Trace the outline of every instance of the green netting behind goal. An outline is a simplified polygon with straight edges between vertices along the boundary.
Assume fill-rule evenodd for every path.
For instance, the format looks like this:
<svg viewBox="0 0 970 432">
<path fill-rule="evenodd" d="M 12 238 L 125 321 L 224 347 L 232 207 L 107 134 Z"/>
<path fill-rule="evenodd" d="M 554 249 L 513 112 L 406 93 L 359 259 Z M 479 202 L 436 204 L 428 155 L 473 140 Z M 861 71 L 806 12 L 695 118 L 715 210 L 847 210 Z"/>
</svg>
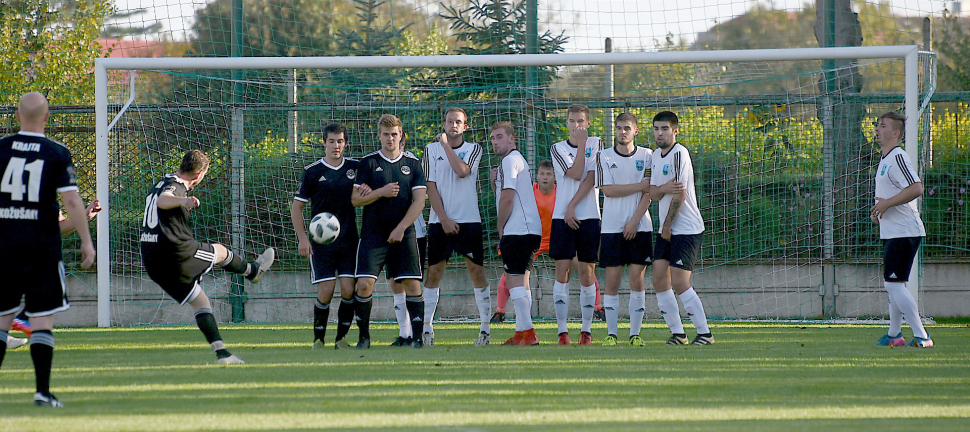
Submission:
<svg viewBox="0 0 970 432">
<path fill-rule="evenodd" d="M 501 270 L 496 244 L 494 196 L 487 185 L 489 171 L 499 163 L 488 141 L 488 126 L 506 119 L 516 124 L 519 145 L 534 171 L 553 143 L 566 138 L 565 107 L 580 102 L 593 108 L 593 133 L 612 143 L 612 118 L 623 111 L 638 115 L 641 131 L 636 144 L 654 148 L 650 118 L 662 109 L 680 114 L 680 141 L 692 152 L 700 207 L 707 226 L 699 265 L 693 281 L 712 318 L 798 319 L 883 316 L 886 301 L 881 284 L 881 245 L 876 227 L 868 220 L 878 148 L 870 142 L 873 119 L 883 112 L 903 109 L 903 61 L 866 61 L 826 70 L 822 61 L 647 65 L 596 67 L 312 70 L 144 71 L 111 74 L 111 117 L 128 97 L 128 79 L 135 73 L 135 101 L 109 133 L 111 225 L 111 299 L 113 324 L 154 324 L 192 321 L 191 312 L 167 298 L 144 273 L 138 250 L 139 228 L 148 187 L 175 168 L 186 149 L 202 149 L 213 159 L 209 174 L 193 194 L 203 203 L 193 214 L 197 239 L 222 243 L 251 257 L 266 247 L 277 248 L 277 263 L 260 284 L 243 284 L 217 269 L 203 283 L 221 320 L 265 322 L 309 322 L 316 290 L 310 283 L 308 260 L 300 256 L 288 212 L 304 166 L 323 156 L 321 130 L 332 121 L 348 126 L 348 157 L 359 157 L 378 149 L 376 118 L 392 112 L 403 120 L 408 150 L 419 156 L 440 130 L 442 111 L 455 105 L 469 112 L 465 140 L 481 143 L 486 150 L 478 173 L 480 209 L 485 230 L 486 270 L 494 293 Z M 478 313 L 462 260 L 453 258 L 442 284 L 439 319 L 475 319 Z M 552 317 L 552 261 L 540 258 L 532 282 L 537 317 Z M 390 290 L 382 277 L 375 288 L 375 319 L 393 319 Z M 921 56 L 920 99 L 924 103 L 933 90 L 934 57 Z M 832 268 L 838 295 L 824 300 L 819 290 L 825 266 Z M 920 121 L 919 147 L 922 155 L 928 154 L 927 121 Z M 946 213 L 924 214 L 928 227 L 945 222 Z M 647 319 L 660 318 L 654 301 L 648 300 Z M 628 290 L 625 281 L 620 295 L 625 306 Z M 933 170 L 920 158 L 921 170 Z M 657 227 L 656 204 L 650 208 Z"/>
</svg>

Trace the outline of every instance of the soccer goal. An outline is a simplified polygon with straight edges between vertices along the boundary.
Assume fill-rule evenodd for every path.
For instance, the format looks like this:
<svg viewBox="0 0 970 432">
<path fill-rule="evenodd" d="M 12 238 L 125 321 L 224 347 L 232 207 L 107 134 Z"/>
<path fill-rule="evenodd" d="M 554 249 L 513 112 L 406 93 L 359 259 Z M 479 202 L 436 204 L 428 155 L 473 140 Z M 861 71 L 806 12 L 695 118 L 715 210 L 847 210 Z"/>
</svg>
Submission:
<svg viewBox="0 0 970 432">
<path fill-rule="evenodd" d="M 878 148 L 871 141 L 874 119 L 885 111 L 897 111 L 906 114 L 905 150 L 922 169 L 925 134 L 925 108 L 934 89 L 935 57 L 912 46 L 842 48 L 463 56 L 271 58 L 108 58 L 96 60 L 96 188 L 105 209 L 97 224 L 97 297 L 99 326 L 192 322 L 191 311 L 172 302 L 143 272 L 138 241 L 147 191 L 164 174 L 175 170 L 184 151 L 199 148 L 213 159 L 207 179 L 193 193 L 203 204 L 193 215 L 197 239 L 225 244 L 249 257 L 270 246 L 278 250 L 277 264 L 259 285 L 250 285 L 217 270 L 206 276 L 204 285 L 220 321 L 309 322 L 316 288 L 310 285 L 309 262 L 299 255 L 288 212 L 304 166 L 323 156 L 321 130 L 331 121 L 348 126 L 347 157 L 359 157 L 378 149 L 375 120 L 384 112 L 402 118 L 408 149 L 419 157 L 441 129 L 441 112 L 454 105 L 469 113 L 466 140 L 481 143 L 486 153 L 477 172 L 486 251 L 485 267 L 494 292 L 502 268 L 496 253 L 495 202 L 487 181 L 499 158 L 491 154 L 487 128 L 496 121 L 511 120 L 517 128 L 517 140 L 532 169 L 549 156 L 549 145 L 567 138 L 565 107 L 578 102 L 592 108 L 593 133 L 612 145 L 612 118 L 625 111 L 638 116 L 640 131 L 636 144 L 654 148 L 651 117 L 663 109 L 680 115 L 680 141 L 691 151 L 701 211 L 707 226 L 694 283 L 711 317 L 734 319 L 807 319 L 885 315 L 878 228 L 868 220 Z M 472 288 L 459 257 L 452 260 L 442 283 L 438 317 L 457 319 L 477 316 Z M 553 317 L 551 262 L 540 257 L 532 283 L 537 317 Z M 393 319 L 390 291 L 382 278 L 375 289 L 375 319 Z M 918 261 L 909 288 L 918 294 L 924 266 Z M 660 318 L 654 302 L 648 300 L 647 319 Z"/>
</svg>

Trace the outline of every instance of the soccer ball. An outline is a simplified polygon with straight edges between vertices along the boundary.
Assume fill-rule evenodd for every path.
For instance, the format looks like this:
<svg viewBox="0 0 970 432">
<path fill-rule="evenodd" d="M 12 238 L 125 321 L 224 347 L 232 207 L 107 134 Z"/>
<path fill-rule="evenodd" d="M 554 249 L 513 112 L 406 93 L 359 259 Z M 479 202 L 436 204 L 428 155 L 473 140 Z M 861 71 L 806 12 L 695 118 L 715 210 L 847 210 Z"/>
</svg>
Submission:
<svg viewBox="0 0 970 432">
<path fill-rule="evenodd" d="M 315 215 L 311 220 L 309 226 L 309 234 L 312 240 L 320 244 L 328 244 L 332 242 L 339 236 L 340 230 L 340 223 L 337 217 L 330 213 L 325 212 Z"/>
</svg>

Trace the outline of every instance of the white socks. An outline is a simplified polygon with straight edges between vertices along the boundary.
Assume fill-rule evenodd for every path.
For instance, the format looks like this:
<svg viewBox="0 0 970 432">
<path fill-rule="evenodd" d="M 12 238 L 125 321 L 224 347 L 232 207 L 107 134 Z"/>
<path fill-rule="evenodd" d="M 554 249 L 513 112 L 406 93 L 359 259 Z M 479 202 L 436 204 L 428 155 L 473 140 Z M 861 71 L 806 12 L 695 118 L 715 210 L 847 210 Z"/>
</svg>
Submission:
<svg viewBox="0 0 970 432">
<path fill-rule="evenodd" d="M 406 293 L 394 293 L 394 310 L 399 327 L 399 336 L 406 338 L 413 336 L 409 316 L 406 307 Z"/>
<path fill-rule="evenodd" d="M 903 318 L 902 313 L 896 303 L 892 300 L 892 296 L 889 296 L 888 300 L 889 314 L 889 328 L 887 334 L 891 336 L 894 336 L 901 333 L 901 327 Z"/>
<path fill-rule="evenodd" d="M 603 295 L 603 305 L 606 318 L 607 330 L 608 335 L 612 335 L 616 336 L 618 332 L 618 311 L 620 302 L 618 295 Z"/>
<path fill-rule="evenodd" d="M 584 332 L 591 333 L 591 325 L 593 317 L 595 298 L 595 284 L 590 286 L 581 286 L 580 297 L 582 324 L 581 331 Z"/>
<path fill-rule="evenodd" d="M 645 313 L 645 292 L 641 291 L 631 291 L 629 305 L 630 327 L 630 337 L 639 335 L 642 325 L 643 318 Z M 607 311 L 607 318 L 609 321 L 609 314 Z"/>
<path fill-rule="evenodd" d="M 567 325 L 569 303 L 568 288 L 568 282 L 564 283 L 556 281 L 553 286 L 553 297 L 555 305 L 556 316 L 558 327 L 558 333 L 568 332 Z M 518 314 L 518 310 L 516 310 L 516 314 Z"/>
<path fill-rule="evenodd" d="M 509 289 L 510 299 L 513 303 L 516 321 L 516 331 L 523 331 L 532 329 L 533 327 L 531 316 L 531 311 L 530 307 L 531 303 L 529 293 L 523 285 Z"/>
<path fill-rule="evenodd" d="M 679 307 L 674 293 L 671 288 L 666 291 L 656 293 L 657 304 L 664 319 L 673 334 L 685 334 L 679 311 Z"/>
<path fill-rule="evenodd" d="M 437 304 L 438 304 L 439 294 L 439 288 L 429 288 L 425 287 L 422 292 L 423 294 L 425 306 L 424 313 L 424 324 L 423 331 L 426 333 L 433 333 L 433 322 Z"/>
<path fill-rule="evenodd" d="M 694 289 L 691 287 L 679 295 L 684 307 L 696 329 L 697 334 L 709 334 L 710 330 L 708 326 L 706 315 L 702 304 Z"/>
<path fill-rule="evenodd" d="M 490 288 L 488 286 L 481 288 L 474 288 L 474 293 L 478 310 L 480 314 L 480 330 L 490 334 L 491 303 L 490 298 Z M 426 303 L 426 308 L 428 307 Z"/>
<path fill-rule="evenodd" d="M 897 282 L 885 282 L 884 284 L 890 299 L 890 303 L 895 305 L 901 313 L 902 317 L 910 326 L 913 331 L 913 336 L 927 339 L 928 335 L 925 330 L 918 312 L 917 304 L 915 300 L 906 288 L 905 283 Z M 889 334 L 893 336 L 899 332 L 894 333 Z M 892 306 L 890 306 L 890 312 L 892 312 Z M 892 315 L 891 317 L 891 326 L 892 324 Z"/>
</svg>

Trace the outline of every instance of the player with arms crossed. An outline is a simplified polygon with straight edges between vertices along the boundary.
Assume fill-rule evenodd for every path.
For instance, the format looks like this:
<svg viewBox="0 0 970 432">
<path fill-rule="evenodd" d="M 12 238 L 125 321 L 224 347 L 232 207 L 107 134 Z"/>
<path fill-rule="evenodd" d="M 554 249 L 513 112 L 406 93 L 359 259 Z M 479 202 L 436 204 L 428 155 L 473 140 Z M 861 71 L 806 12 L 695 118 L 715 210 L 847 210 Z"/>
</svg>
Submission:
<svg viewBox="0 0 970 432">
<path fill-rule="evenodd" d="M 532 264 L 534 255 L 540 246 L 542 229 L 528 164 L 516 147 L 514 132 L 514 128 L 510 122 L 498 122 L 491 127 L 491 140 L 494 153 L 503 159 L 497 172 L 495 183 L 497 214 L 497 228 L 500 241 L 499 245 L 507 282 L 513 288 L 509 290 L 516 316 L 516 333 L 503 344 L 525 346 L 539 344 L 531 319 L 532 299 L 529 283 L 529 268 Z"/>
<path fill-rule="evenodd" d="M 473 284 L 475 298 L 480 314 L 480 333 L 474 345 L 483 346 L 489 344 L 491 305 L 489 287 L 483 267 L 484 254 L 481 221 L 477 191 L 478 169 L 483 150 L 479 144 L 464 141 L 463 134 L 467 127 L 467 115 L 461 108 L 453 107 L 445 111 L 442 127 L 445 131 L 438 135 L 439 141 L 426 145 L 423 161 L 427 184 L 427 193 L 431 206 L 428 229 L 429 268 L 423 291 L 425 306 L 423 345 L 434 345 L 434 335 L 432 322 L 438 300 L 440 284 L 452 253 L 457 253 L 464 258 L 468 274 Z"/>
<path fill-rule="evenodd" d="M 0 295 L 0 366 L 6 353 L 8 333 L 23 298 L 32 329 L 30 352 L 35 371 L 36 392 L 33 399 L 36 406 L 64 407 L 50 391 L 50 376 L 55 341 L 52 331 L 54 314 L 68 309 L 58 216 L 58 193 L 62 199 L 70 218 L 76 221 L 86 220 L 85 206 L 79 194 L 71 152 L 63 145 L 46 137 L 44 131 L 50 116 L 47 99 L 38 92 L 30 92 L 21 97 L 15 116 L 22 127 L 18 133 L 0 138 L 0 253 L 0 269 L 5 279 Z M 95 252 L 87 223 L 78 223 L 75 227 L 81 239 L 81 268 L 89 268 L 94 262 Z"/>
<path fill-rule="evenodd" d="M 556 260 L 556 281 L 553 287 L 553 292 L 559 335 L 559 345 L 571 345 L 567 327 L 569 300 L 568 292 L 569 271 L 575 256 L 579 262 L 580 297 L 582 324 L 579 345 L 588 345 L 592 344 L 591 329 L 595 305 L 595 275 L 594 271 L 600 239 L 600 220 L 598 190 L 595 185 L 596 156 L 602 145 L 598 137 L 589 137 L 587 129 L 590 125 L 590 109 L 584 105 L 574 104 L 567 108 L 567 125 L 570 132 L 570 139 L 554 144 L 551 148 L 551 157 L 554 162 L 557 186 L 556 202 L 553 217 L 550 244 L 550 257 Z"/>
<path fill-rule="evenodd" d="M 209 157 L 199 150 L 190 150 L 183 156 L 177 173 L 167 175 L 152 187 L 147 197 L 140 239 L 142 261 L 150 278 L 175 300 L 182 304 L 188 303 L 193 309 L 197 325 L 216 355 L 218 364 L 240 364 L 244 362 L 227 350 L 219 331 L 210 301 L 201 286 L 202 277 L 215 266 L 220 267 L 229 272 L 242 275 L 254 283 L 259 281 L 275 260 L 275 249 L 267 248 L 254 262 L 246 263 L 241 256 L 219 243 L 203 243 L 195 239 L 190 219 L 191 211 L 201 206 L 201 201 L 196 197 L 187 195 L 206 177 L 210 162 Z"/>
<path fill-rule="evenodd" d="M 338 279 L 340 284 L 341 302 L 337 313 L 338 320 L 335 348 L 350 348 L 344 340 L 354 318 L 354 288 L 358 235 L 355 209 L 350 201 L 359 168 L 359 162 L 355 159 L 344 157 L 347 129 L 343 124 L 333 123 L 326 126 L 323 131 L 326 151 L 325 157 L 305 167 L 302 181 L 291 208 L 291 219 L 297 235 L 300 255 L 311 259 L 312 284 L 317 284 L 318 292 L 314 308 L 313 349 L 323 348 L 329 317 L 330 305 Z M 335 215 L 340 223 L 340 231 L 337 238 L 325 245 L 310 241 L 306 232 L 304 217 L 304 207 L 306 202 L 311 202 L 311 214 L 316 215 L 325 212 Z"/>
<path fill-rule="evenodd" d="M 654 151 L 652 157 L 650 198 L 658 202 L 661 231 L 656 237 L 653 255 L 653 283 L 658 305 L 665 321 L 673 335 L 666 343 L 670 345 L 682 345 L 688 342 L 681 319 L 675 291 L 680 298 L 698 334 L 690 344 L 701 345 L 713 344 L 715 340 L 709 329 L 702 302 L 691 285 L 690 278 L 694 263 L 698 256 L 705 227 L 697 203 L 692 164 L 688 150 L 675 139 L 679 131 L 678 117 L 674 112 L 662 111 L 653 118 L 653 129 L 658 151 Z"/>
<path fill-rule="evenodd" d="M 650 178 L 646 176 L 652 157 L 652 151 L 644 147 L 636 146 L 634 140 L 639 131 L 636 117 L 629 113 L 621 113 L 615 120 L 616 144 L 612 148 L 599 151 L 597 158 L 597 185 L 603 190 L 604 194 L 600 257 L 600 266 L 606 268 L 607 275 L 605 291 L 603 298 L 608 334 L 602 344 L 606 346 L 613 346 L 617 344 L 619 298 L 618 294 L 624 265 L 629 265 L 630 299 L 629 303 L 630 325 L 630 345 L 643 346 L 644 342 L 639 335 L 645 310 L 644 276 L 647 265 L 651 264 L 652 242 L 652 222 L 648 213 Z"/>
<path fill-rule="evenodd" d="M 877 346 L 901 346 L 907 344 L 900 331 L 903 318 L 910 325 L 914 336 L 909 346 L 918 347 L 934 347 L 933 342 L 923 326 L 916 301 L 906 287 L 915 257 L 925 233 L 925 229 L 918 212 L 915 199 L 923 194 L 923 186 L 906 153 L 900 146 L 905 132 L 905 116 L 891 111 L 879 116 L 875 130 L 875 140 L 880 144 L 881 158 L 875 180 L 875 204 L 871 208 L 871 220 L 879 225 L 880 237 L 883 241 L 884 285 L 889 297 L 890 326 L 887 334 L 878 339 Z"/>
<path fill-rule="evenodd" d="M 362 218 L 360 239 L 357 251 L 356 278 L 356 311 L 359 334 L 358 349 L 365 349 L 370 347 L 369 323 L 372 306 L 372 291 L 378 276 L 387 264 L 387 280 L 402 284 L 406 295 L 406 309 L 410 317 L 412 329 L 423 328 L 424 304 L 421 289 L 422 270 L 413 225 L 424 209 L 426 192 L 425 179 L 420 160 L 408 152 L 403 152 L 403 130 L 401 121 L 395 115 L 385 114 L 380 117 L 378 124 L 378 134 L 381 144 L 381 149 L 362 158 L 356 186 L 367 185 L 372 191 L 365 196 L 360 189 L 355 189 L 351 197 L 354 207 L 365 206 Z M 412 348 L 423 348 L 423 341 L 416 336 L 411 342 Z"/>
</svg>

